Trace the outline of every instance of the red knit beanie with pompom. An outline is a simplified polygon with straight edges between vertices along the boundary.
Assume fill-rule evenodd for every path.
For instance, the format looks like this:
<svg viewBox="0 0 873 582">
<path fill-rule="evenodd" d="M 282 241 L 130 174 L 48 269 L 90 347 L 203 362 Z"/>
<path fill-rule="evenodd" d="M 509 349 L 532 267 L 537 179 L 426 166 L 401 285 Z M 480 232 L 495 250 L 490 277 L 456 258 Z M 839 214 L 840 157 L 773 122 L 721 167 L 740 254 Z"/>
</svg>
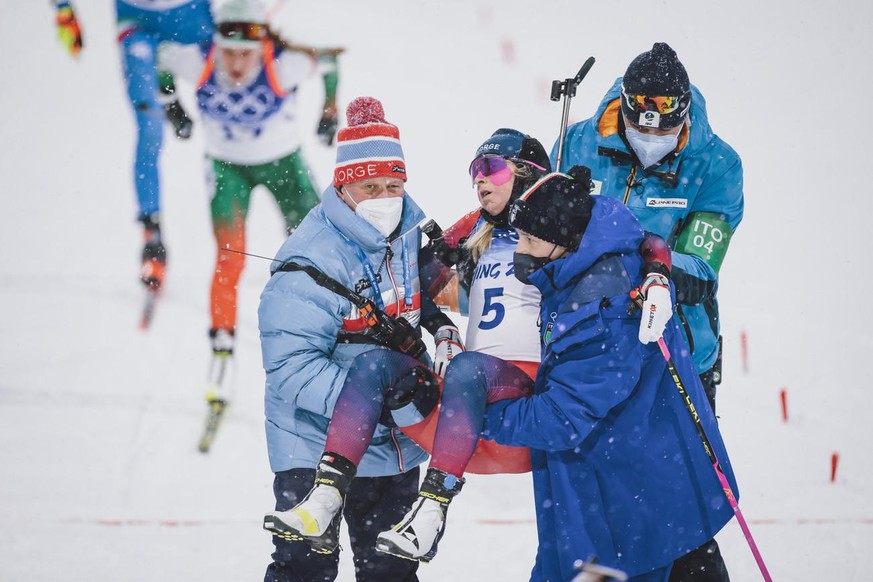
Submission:
<svg viewBox="0 0 873 582">
<path fill-rule="evenodd" d="M 406 169 L 397 126 L 386 121 L 382 102 L 372 97 L 358 97 L 349 104 L 346 111 L 348 126 L 337 133 L 337 153 L 334 183 L 336 187 L 370 178 L 383 177 L 397 178 L 406 181 Z"/>
</svg>

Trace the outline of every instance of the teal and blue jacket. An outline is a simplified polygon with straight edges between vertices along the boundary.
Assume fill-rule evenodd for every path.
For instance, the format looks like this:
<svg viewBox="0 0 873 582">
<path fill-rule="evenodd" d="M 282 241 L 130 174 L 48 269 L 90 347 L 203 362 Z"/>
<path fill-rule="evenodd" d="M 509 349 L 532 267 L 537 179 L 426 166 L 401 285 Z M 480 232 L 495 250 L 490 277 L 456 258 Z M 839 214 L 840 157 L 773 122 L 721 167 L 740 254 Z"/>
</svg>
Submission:
<svg viewBox="0 0 873 582">
<path fill-rule="evenodd" d="M 708 121 L 705 100 L 697 88 L 692 85 L 692 98 L 689 124 L 680 134 L 678 150 L 658 164 L 643 170 L 623 136 L 623 123 L 620 119 L 620 77 L 605 96 L 593 117 L 568 127 L 561 165 L 564 170 L 578 164 L 588 166 L 591 170 L 594 187 L 593 194 L 618 199 L 627 205 L 645 229 L 662 237 L 672 246 L 673 277 L 678 305 L 677 313 L 687 340 L 692 349 L 698 372 L 702 374 L 712 368 L 717 358 L 720 328 L 717 298 L 718 272 L 730 239 L 742 220 L 744 206 L 742 165 L 738 154 L 714 133 Z M 557 151 L 556 143 L 551 154 L 554 165 Z"/>
</svg>

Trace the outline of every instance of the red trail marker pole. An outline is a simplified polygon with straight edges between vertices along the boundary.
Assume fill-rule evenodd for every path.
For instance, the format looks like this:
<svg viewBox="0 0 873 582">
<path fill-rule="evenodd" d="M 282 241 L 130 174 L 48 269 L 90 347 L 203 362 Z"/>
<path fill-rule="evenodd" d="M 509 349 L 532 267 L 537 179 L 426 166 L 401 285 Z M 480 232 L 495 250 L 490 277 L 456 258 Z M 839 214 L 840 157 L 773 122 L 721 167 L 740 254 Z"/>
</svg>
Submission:
<svg viewBox="0 0 873 582">
<path fill-rule="evenodd" d="M 784 387 L 780 391 L 780 396 L 782 415 L 783 423 L 788 421 L 787 396 L 787 391 Z"/>
</svg>

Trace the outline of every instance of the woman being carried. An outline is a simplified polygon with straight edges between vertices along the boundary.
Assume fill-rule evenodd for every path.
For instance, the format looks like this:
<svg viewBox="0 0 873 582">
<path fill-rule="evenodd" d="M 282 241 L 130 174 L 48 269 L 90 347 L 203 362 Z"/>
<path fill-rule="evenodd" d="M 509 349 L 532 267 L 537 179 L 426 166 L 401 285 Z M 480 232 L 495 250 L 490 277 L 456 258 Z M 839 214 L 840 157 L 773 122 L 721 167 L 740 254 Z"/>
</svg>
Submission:
<svg viewBox="0 0 873 582">
<path fill-rule="evenodd" d="M 512 273 L 512 257 L 518 237 L 508 223 L 509 205 L 550 169 L 545 148 L 535 139 L 514 129 L 500 128 L 479 147 L 469 168 L 481 207 L 465 216 L 422 250 L 419 263 L 423 285 L 434 295 L 443 289 L 456 272 L 449 268 L 456 264 L 461 285 L 469 294 L 470 314 L 466 342 L 468 348 L 490 354 L 506 368 L 506 374 L 493 376 L 494 397 L 517 397 L 526 395 L 539 362 L 539 343 L 534 332 L 539 311 L 540 295 L 534 287 L 521 283 Z M 344 494 L 370 442 L 377 423 L 405 427 L 419 423 L 431 413 L 435 418 L 439 382 L 434 373 L 442 375 L 449 360 L 464 350 L 457 328 L 445 326 L 435 335 L 436 355 L 433 372 L 422 365 L 420 361 L 390 350 L 374 350 L 355 358 L 332 417 L 315 487 L 303 502 L 289 510 L 266 515 L 263 527 L 287 539 L 307 541 L 319 551 L 332 552 L 337 546 Z M 442 427 L 449 424 L 444 422 L 433 445 L 433 458 L 424 484 L 442 482 L 449 476 L 463 474 L 478 439 L 478 428 L 461 440 Z M 530 471 L 530 457 L 527 449 L 491 446 L 476 457 L 470 469 L 480 473 Z M 432 515 L 439 524 L 444 523 L 444 503 L 420 497 L 413 512 Z M 469 404 L 474 418 L 481 419 L 486 404 L 484 391 Z M 437 545 L 433 539 L 416 559 L 429 560 L 427 553 Z"/>
</svg>

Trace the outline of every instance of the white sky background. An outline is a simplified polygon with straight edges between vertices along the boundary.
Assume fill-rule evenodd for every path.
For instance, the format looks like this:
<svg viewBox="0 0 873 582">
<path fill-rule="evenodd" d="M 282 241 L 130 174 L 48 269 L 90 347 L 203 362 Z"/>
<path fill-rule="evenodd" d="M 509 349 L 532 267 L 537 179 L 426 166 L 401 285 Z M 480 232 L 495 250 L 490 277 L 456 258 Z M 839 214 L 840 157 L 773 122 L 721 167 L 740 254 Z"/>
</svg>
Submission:
<svg viewBox="0 0 873 582">
<path fill-rule="evenodd" d="M 360 94 L 381 98 L 388 119 L 400 127 L 409 173 L 408 191 L 444 227 L 476 204 L 465 170 L 476 147 L 498 126 L 517 127 L 551 146 L 558 132 L 562 104 L 548 100 L 551 80 L 572 77 L 589 55 L 598 59 L 572 103 L 571 121 L 587 117 L 632 58 L 658 41 L 670 42 L 705 95 L 714 130 L 741 154 L 745 168 L 746 215 L 724 264 L 720 293 L 725 341 L 725 381 L 718 396 L 721 425 L 740 484 L 741 505 L 775 581 L 869 580 L 873 521 L 869 379 L 866 368 L 873 322 L 864 300 L 869 287 L 870 137 L 864 121 L 870 92 L 873 9 L 868 2 L 796 3 L 671 1 L 610 3 L 487 1 L 285 2 L 275 22 L 288 38 L 317 45 L 343 45 L 339 99 L 342 106 Z M 80 61 L 74 63 L 54 40 L 53 15 L 46 2 L 6 2 L 0 24 L 2 102 L 0 262 L 0 580 L 260 580 L 272 547 L 259 521 L 273 501 L 262 426 L 263 379 L 257 334 L 256 301 L 267 276 L 267 263 L 250 258 L 240 286 L 236 402 L 210 456 L 196 453 L 208 357 L 208 293 L 214 255 L 202 168 L 202 134 L 180 144 L 169 138 L 162 159 L 164 231 L 170 261 L 166 294 L 148 334 L 136 329 L 142 293 L 137 280 L 141 243 L 132 184 L 133 122 L 120 77 L 110 1 L 78 1 L 86 46 Z M 527 581 L 535 542 L 529 476 L 472 477 L 453 507 L 438 559 L 420 569 L 420 579 Z M 330 181 L 334 154 L 313 139 L 322 87 L 317 79 L 301 90 L 301 129 L 306 154 L 321 185 Z M 268 195 L 256 194 L 249 221 L 248 251 L 271 256 L 283 240 L 280 217 Z M 733 521 L 718 538 L 734 581 L 761 579 L 738 527 Z M 778 393 L 787 389 L 790 422 L 782 423 Z M 833 452 L 841 456 L 836 482 L 828 481 Z M 748 370 L 743 369 L 740 336 L 748 336 Z M 345 557 L 340 582 L 354 580 Z M 180 86 L 192 112 L 191 86 Z"/>
</svg>

